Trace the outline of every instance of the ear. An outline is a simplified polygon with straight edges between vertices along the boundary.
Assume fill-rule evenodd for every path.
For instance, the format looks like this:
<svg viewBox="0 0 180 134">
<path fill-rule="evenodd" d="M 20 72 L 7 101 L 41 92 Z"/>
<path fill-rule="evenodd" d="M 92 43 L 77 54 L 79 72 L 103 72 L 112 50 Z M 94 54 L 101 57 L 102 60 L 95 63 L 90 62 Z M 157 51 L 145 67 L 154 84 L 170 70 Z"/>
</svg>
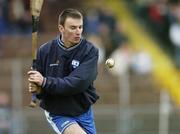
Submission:
<svg viewBox="0 0 180 134">
<path fill-rule="evenodd" d="M 62 25 L 58 25 L 58 28 L 61 33 L 63 32 L 64 28 Z"/>
</svg>

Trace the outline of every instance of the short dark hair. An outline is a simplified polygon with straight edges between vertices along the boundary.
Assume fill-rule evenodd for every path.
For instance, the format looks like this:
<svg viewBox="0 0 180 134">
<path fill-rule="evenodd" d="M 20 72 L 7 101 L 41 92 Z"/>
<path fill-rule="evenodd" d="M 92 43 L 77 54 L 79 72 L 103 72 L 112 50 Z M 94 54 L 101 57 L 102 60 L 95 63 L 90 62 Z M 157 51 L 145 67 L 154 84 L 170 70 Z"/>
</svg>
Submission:
<svg viewBox="0 0 180 134">
<path fill-rule="evenodd" d="M 69 17 L 77 19 L 81 19 L 82 18 L 83 20 L 83 16 L 80 11 L 79 11 L 75 9 L 69 8 L 64 10 L 60 13 L 58 23 L 58 25 L 63 25 L 64 27 L 65 20 Z"/>
</svg>

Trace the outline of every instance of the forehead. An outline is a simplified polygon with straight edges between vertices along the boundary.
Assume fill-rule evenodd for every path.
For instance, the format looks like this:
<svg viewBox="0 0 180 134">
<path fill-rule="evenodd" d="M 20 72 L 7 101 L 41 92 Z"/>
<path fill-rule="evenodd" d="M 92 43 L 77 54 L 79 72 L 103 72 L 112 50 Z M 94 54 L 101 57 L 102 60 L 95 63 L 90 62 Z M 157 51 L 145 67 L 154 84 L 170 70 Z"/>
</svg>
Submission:
<svg viewBox="0 0 180 134">
<path fill-rule="evenodd" d="M 83 19 L 81 18 L 77 18 L 67 17 L 64 24 L 67 25 L 79 26 L 83 24 Z"/>
</svg>

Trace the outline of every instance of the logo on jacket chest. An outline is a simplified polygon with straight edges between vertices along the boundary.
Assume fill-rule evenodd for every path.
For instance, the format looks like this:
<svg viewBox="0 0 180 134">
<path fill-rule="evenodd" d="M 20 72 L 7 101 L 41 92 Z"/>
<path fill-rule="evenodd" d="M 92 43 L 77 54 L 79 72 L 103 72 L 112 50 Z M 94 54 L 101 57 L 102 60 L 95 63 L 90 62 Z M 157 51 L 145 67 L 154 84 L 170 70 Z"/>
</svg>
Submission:
<svg viewBox="0 0 180 134">
<path fill-rule="evenodd" d="M 50 67 L 57 66 L 59 65 L 60 61 L 58 60 L 56 60 L 56 62 L 49 65 Z"/>
<path fill-rule="evenodd" d="M 80 62 L 77 60 L 72 60 L 72 63 L 71 64 L 73 68 L 75 68 L 79 66 Z"/>
</svg>

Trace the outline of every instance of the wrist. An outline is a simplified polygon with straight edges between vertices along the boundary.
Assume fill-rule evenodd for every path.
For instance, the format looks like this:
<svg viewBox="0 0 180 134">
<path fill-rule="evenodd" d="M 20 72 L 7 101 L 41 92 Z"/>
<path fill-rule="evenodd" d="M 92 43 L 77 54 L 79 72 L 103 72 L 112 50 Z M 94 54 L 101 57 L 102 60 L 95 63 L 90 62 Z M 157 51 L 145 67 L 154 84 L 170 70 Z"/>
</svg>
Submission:
<svg viewBox="0 0 180 134">
<path fill-rule="evenodd" d="M 46 77 L 43 77 L 43 81 L 41 86 L 42 88 L 45 87 L 46 81 Z"/>
</svg>

